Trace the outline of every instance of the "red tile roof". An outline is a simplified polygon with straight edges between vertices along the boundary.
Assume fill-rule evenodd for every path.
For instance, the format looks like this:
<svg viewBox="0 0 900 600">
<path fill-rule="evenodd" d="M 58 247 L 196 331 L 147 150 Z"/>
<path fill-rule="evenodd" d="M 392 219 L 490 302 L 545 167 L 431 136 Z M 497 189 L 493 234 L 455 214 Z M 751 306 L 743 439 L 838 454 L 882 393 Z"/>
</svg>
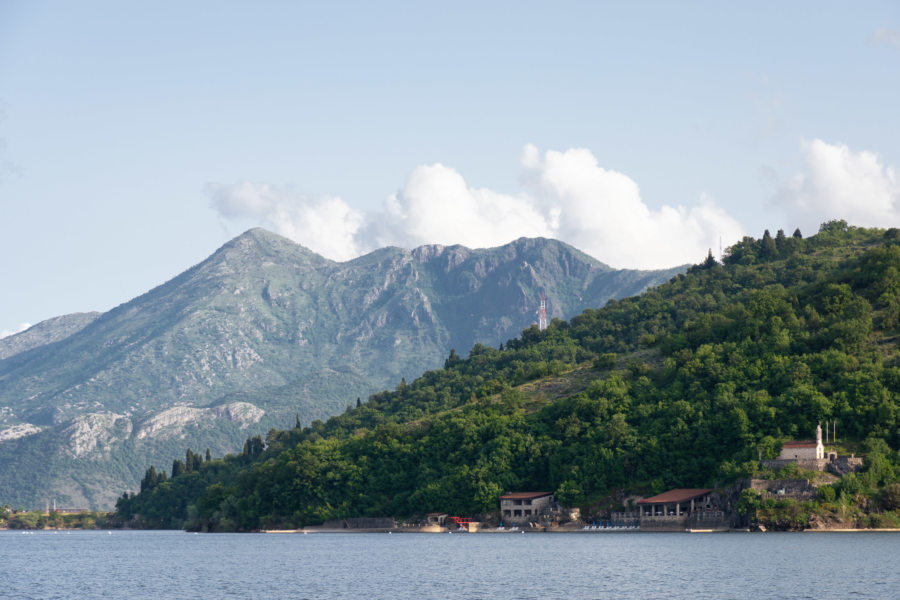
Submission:
<svg viewBox="0 0 900 600">
<path fill-rule="evenodd" d="M 511 493 L 500 496 L 500 499 L 533 499 L 542 497 L 552 495 L 552 492 L 514 492 L 516 493 Z"/>
<path fill-rule="evenodd" d="M 818 444 L 814 441 L 788 441 L 783 444 L 782 448 L 815 448 Z"/>
<path fill-rule="evenodd" d="M 670 503 L 682 502 L 700 497 L 708 493 L 713 491 L 713 489 L 674 489 L 653 497 L 640 500 L 638 503 L 643 504 Z"/>
</svg>

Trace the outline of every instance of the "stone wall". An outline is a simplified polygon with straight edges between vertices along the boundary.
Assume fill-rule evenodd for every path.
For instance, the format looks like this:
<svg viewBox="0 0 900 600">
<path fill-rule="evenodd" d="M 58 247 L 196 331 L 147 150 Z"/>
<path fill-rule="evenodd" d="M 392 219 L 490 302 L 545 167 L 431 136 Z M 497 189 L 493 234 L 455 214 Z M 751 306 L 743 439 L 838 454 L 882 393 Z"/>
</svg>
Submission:
<svg viewBox="0 0 900 600">
<path fill-rule="evenodd" d="M 800 468 L 806 470 L 825 471 L 830 460 L 824 459 L 781 459 L 763 460 L 762 462 L 765 467 L 775 470 L 780 470 L 791 464 L 795 464 Z"/>
<path fill-rule="evenodd" d="M 693 513 L 689 518 L 687 524 L 688 528 L 694 530 L 728 530 L 731 526 L 731 519 L 729 514 L 720 510 L 706 510 Z"/>
<path fill-rule="evenodd" d="M 685 514 L 680 516 L 665 516 L 643 517 L 640 521 L 640 527 L 641 531 L 683 531 L 687 528 L 688 522 L 688 518 Z"/>
<path fill-rule="evenodd" d="M 772 480 L 752 479 L 749 483 L 749 487 L 759 492 L 765 492 L 770 495 L 778 497 L 785 497 L 800 500 L 811 500 L 815 498 L 817 490 L 808 479 L 782 479 Z"/>
<path fill-rule="evenodd" d="M 830 453 L 826 458 L 818 459 L 801 459 L 795 460 L 775 459 L 762 461 L 763 466 L 775 470 L 780 470 L 792 464 L 796 464 L 800 468 L 805 470 L 826 471 L 830 472 L 838 476 L 842 476 L 852 472 L 857 472 L 863 467 L 863 459 L 858 457 L 850 456 L 839 456 L 834 453 Z"/>
<path fill-rule="evenodd" d="M 840 477 L 849 473 L 859 471 L 863 466 L 863 458 L 851 456 L 835 457 L 827 466 L 828 471 Z"/>
</svg>

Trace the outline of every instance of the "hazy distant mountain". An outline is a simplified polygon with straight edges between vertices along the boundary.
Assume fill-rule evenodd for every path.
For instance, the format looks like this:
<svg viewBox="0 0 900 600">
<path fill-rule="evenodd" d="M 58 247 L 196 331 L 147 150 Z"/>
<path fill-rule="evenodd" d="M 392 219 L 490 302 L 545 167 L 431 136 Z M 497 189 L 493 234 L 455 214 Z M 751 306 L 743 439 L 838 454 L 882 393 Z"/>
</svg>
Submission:
<svg viewBox="0 0 900 600">
<path fill-rule="evenodd" d="M 0 504 L 41 505 L 44 498 L 57 498 L 57 504 L 109 506 L 125 488 L 133 488 L 149 463 L 166 464 L 188 447 L 220 454 L 238 450 L 249 435 L 292 425 L 297 415 L 303 423 L 337 413 L 359 398 L 441 365 L 452 347 L 464 355 L 475 342 L 497 346 L 535 321 L 541 289 L 546 290 L 550 317 L 568 317 L 613 298 L 628 296 L 665 281 L 682 269 L 648 272 L 615 270 L 559 241 L 523 238 L 501 247 L 475 251 L 459 246 L 424 246 L 411 251 L 387 247 L 345 263 L 332 262 L 288 240 L 257 228 L 227 243 L 204 262 L 145 294 L 104 314 L 61 317 L 0 341 L 0 444 Z"/>
<path fill-rule="evenodd" d="M 52 318 L 41 322 L 20 333 L 0 339 L 0 361 L 15 354 L 58 341 L 65 338 L 82 329 L 102 314 L 98 312 L 76 313 Z"/>
</svg>

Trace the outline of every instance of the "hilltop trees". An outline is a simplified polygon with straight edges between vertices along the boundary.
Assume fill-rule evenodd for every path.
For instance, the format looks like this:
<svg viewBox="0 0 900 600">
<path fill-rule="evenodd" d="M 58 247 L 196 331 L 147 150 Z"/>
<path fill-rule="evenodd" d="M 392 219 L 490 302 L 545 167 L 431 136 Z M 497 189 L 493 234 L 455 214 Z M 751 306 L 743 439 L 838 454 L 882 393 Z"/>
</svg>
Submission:
<svg viewBox="0 0 900 600">
<path fill-rule="evenodd" d="M 666 488 L 711 486 L 752 472 L 758 459 L 773 456 L 784 439 L 809 436 L 817 421 L 838 418 L 847 437 L 868 442 L 867 473 L 848 483 L 841 493 L 861 493 L 893 485 L 900 475 L 896 450 L 900 445 L 900 360 L 896 345 L 900 262 L 900 247 L 887 232 L 855 229 L 836 222 L 812 238 L 764 235 L 762 240 L 746 238 L 728 250 L 722 265 L 707 262 L 638 297 L 614 301 L 565 322 L 554 320 L 544 332 L 533 326 L 500 350 L 477 344 L 465 360 L 452 351 L 443 368 L 370 398 L 344 414 L 303 429 L 270 433 L 267 446 L 258 436 L 247 440 L 242 456 L 203 465 L 199 473 L 182 473 L 165 484 L 120 502 L 119 512 L 156 516 L 160 523 L 179 520 L 196 529 L 249 529 L 300 525 L 351 516 L 410 515 L 439 510 L 467 514 L 493 511 L 500 492 L 515 489 L 552 489 L 564 503 L 590 504 L 617 490 L 659 492 Z M 883 493 L 885 503 L 893 502 L 891 492 Z M 528 383 L 543 378 L 541 387 Z"/>
</svg>

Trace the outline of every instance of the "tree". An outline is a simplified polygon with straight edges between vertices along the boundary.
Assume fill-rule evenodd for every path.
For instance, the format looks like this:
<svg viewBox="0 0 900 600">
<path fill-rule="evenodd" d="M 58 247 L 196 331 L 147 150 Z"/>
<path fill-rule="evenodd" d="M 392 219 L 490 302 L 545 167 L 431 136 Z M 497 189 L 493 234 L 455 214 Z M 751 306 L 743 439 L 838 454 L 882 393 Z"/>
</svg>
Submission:
<svg viewBox="0 0 900 600">
<path fill-rule="evenodd" d="M 800 229 L 796 228 L 791 236 L 795 239 L 802 239 L 802 234 Z"/>
<path fill-rule="evenodd" d="M 452 367 L 463 360 L 460 357 L 456 352 L 455 349 L 451 348 L 450 353 L 444 364 L 444 368 L 448 369 Z"/>
<path fill-rule="evenodd" d="M 821 224 L 819 230 L 821 232 L 849 232 L 849 226 L 846 220 L 840 219 L 832 219 Z"/>
<path fill-rule="evenodd" d="M 572 507 L 576 506 L 584 500 L 584 496 L 577 482 L 571 480 L 567 480 L 560 484 L 559 488 L 556 490 L 555 495 L 560 504 L 565 507 Z"/>
<path fill-rule="evenodd" d="M 258 435 L 248 438 L 244 445 L 243 454 L 252 458 L 259 456 L 265 450 L 265 445 L 260 435 Z"/>
<path fill-rule="evenodd" d="M 771 236 L 768 229 L 766 229 L 762 238 L 760 248 L 760 255 L 764 258 L 770 259 L 778 256 L 778 249 L 775 241 Z"/>
<path fill-rule="evenodd" d="M 148 489 L 155 487 L 159 482 L 159 475 L 155 467 L 151 465 L 147 470 L 145 474 L 140 483 L 140 491 L 142 492 Z"/>
<path fill-rule="evenodd" d="M 786 241 L 787 239 L 785 233 L 783 229 L 778 229 L 775 239 L 777 249 L 780 252 L 785 249 L 786 245 Z"/>
<path fill-rule="evenodd" d="M 896 510 L 900 509 L 900 484 L 894 483 L 885 487 L 881 495 L 881 500 L 885 509 L 890 510 Z"/>
<path fill-rule="evenodd" d="M 740 514 L 750 518 L 755 518 L 761 500 L 759 492 L 751 488 L 748 488 L 741 491 L 740 497 L 736 507 L 737 510 Z"/>
</svg>

